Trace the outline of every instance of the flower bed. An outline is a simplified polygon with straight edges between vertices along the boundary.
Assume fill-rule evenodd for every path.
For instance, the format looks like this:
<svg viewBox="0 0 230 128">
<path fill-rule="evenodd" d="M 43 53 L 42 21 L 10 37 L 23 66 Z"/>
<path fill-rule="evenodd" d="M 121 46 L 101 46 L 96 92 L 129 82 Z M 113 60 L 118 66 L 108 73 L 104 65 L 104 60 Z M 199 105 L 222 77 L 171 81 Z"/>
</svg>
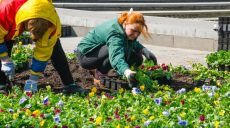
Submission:
<svg viewBox="0 0 230 128">
<path fill-rule="evenodd" d="M 92 77 L 87 71 L 79 67 L 75 59 L 69 61 L 71 71 L 76 82 L 85 88 L 91 88 L 91 92 L 86 95 L 75 94 L 69 95 L 58 94 L 51 91 L 51 87 L 46 85 L 52 84 L 52 88 L 56 84 L 61 85 L 60 79 L 56 72 L 52 67 L 51 63 L 48 64 L 44 78 L 38 82 L 46 89 L 41 89 L 38 93 L 34 94 L 28 93 L 24 94 L 18 86 L 13 87 L 12 91 L 8 96 L 0 94 L 0 127 L 61 127 L 65 128 L 70 127 L 114 127 L 121 128 L 160 127 L 205 127 L 226 128 L 230 127 L 229 123 L 230 113 L 229 106 L 230 102 L 229 98 L 230 94 L 230 73 L 226 71 L 211 70 L 199 64 L 195 64 L 189 69 L 182 66 L 177 67 L 162 65 L 159 68 L 153 67 L 147 63 L 137 69 L 137 78 L 140 84 L 131 90 L 127 90 L 120 88 L 117 92 L 107 93 L 93 84 Z M 168 73 L 171 81 L 169 85 L 160 84 L 155 80 L 157 75 L 151 75 L 155 70 L 163 76 L 167 78 Z M 25 80 L 28 78 L 29 70 L 16 74 L 15 83 L 19 81 L 18 85 L 23 85 Z M 199 86 L 194 85 L 195 80 L 207 80 Z M 68 54 L 69 57 L 74 57 L 74 54 Z M 186 81 L 179 81 L 181 77 Z"/>
</svg>

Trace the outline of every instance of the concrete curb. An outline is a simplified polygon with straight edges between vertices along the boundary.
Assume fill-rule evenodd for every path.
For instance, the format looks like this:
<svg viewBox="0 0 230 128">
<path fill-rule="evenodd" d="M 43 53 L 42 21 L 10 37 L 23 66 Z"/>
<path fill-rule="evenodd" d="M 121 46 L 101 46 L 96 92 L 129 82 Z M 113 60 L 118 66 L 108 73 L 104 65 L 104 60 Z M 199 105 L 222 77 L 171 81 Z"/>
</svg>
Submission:
<svg viewBox="0 0 230 128">
<path fill-rule="evenodd" d="M 145 18 L 151 34 L 152 38 L 147 41 L 140 37 L 139 39 L 141 42 L 153 45 L 165 46 L 179 48 L 184 48 L 197 50 L 212 51 L 217 51 L 217 42 L 218 36 L 217 32 L 213 31 L 213 25 L 217 22 L 211 21 L 195 20 L 187 19 L 183 19 L 171 18 L 146 16 Z M 90 29 L 103 22 L 109 19 L 117 18 L 118 14 L 112 13 L 108 13 L 88 11 L 84 11 L 68 9 L 56 8 L 62 23 L 63 24 L 72 26 L 76 36 L 84 36 L 88 33 Z"/>
</svg>

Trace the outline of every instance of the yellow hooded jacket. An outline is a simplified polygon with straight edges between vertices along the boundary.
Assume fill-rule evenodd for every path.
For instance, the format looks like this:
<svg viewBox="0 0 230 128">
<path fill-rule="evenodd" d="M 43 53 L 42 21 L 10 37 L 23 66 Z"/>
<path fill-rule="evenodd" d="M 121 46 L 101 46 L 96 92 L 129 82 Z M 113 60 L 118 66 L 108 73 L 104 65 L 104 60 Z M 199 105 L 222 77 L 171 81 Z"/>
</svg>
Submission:
<svg viewBox="0 0 230 128">
<path fill-rule="evenodd" d="M 47 62 L 50 58 L 52 54 L 54 45 L 56 44 L 57 40 L 60 36 L 61 30 L 61 26 L 59 18 L 54 7 L 52 3 L 52 0 L 29 0 L 25 3 L 24 3 L 18 11 L 16 15 L 15 22 L 16 20 L 16 31 L 14 37 L 20 35 L 23 30 L 24 29 L 22 25 L 24 21 L 34 18 L 42 18 L 52 23 L 52 25 L 45 33 L 42 38 L 38 40 L 35 44 L 35 45 L 32 64 L 31 69 L 32 69 L 32 73 L 39 73 L 43 72 L 46 66 Z"/>
</svg>

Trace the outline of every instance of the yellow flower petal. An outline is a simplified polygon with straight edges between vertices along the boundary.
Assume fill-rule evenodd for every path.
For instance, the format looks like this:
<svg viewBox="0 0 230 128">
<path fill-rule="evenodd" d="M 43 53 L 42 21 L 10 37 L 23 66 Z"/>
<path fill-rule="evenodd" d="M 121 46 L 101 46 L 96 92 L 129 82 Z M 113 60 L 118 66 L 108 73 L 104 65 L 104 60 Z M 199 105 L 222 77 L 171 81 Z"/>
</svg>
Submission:
<svg viewBox="0 0 230 128">
<path fill-rule="evenodd" d="M 121 87 L 119 90 L 119 93 L 123 93 L 124 91 L 123 87 L 122 89 Z"/>
<path fill-rule="evenodd" d="M 215 121 L 214 125 L 215 127 L 216 128 L 220 127 L 219 126 L 219 121 Z"/>
<path fill-rule="evenodd" d="M 143 110 L 143 113 L 146 115 L 150 114 L 149 113 L 149 111 L 150 110 L 147 109 Z"/>
<path fill-rule="evenodd" d="M 18 113 L 14 113 L 13 116 L 13 118 L 14 120 L 18 118 L 19 114 Z"/>
<path fill-rule="evenodd" d="M 95 92 L 97 92 L 97 88 L 95 87 L 94 86 L 91 90 L 91 92 L 97 93 Z"/>
<path fill-rule="evenodd" d="M 20 40 L 19 45 L 22 45 L 22 41 L 21 42 Z"/>
<path fill-rule="evenodd" d="M 144 91 L 145 89 L 145 85 L 141 85 L 140 88 L 141 91 Z"/>
<path fill-rule="evenodd" d="M 26 116 L 30 116 L 31 115 L 31 111 L 28 109 L 27 108 L 25 112 Z"/>
<path fill-rule="evenodd" d="M 42 126 L 43 126 L 45 122 L 45 120 L 43 120 L 39 123 L 41 127 Z"/>
<path fill-rule="evenodd" d="M 186 114 L 185 112 L 181 112 L 180 115 L 180 117 L 184 118 Z"/>
<path fill-rule="evenodd" d="M 93 97 L 94 96 L 94 92 L 90 92 L 89 95 L 89 97 Z"/>
<path fill-rule="evenodd" d="M 154 116 L 150 116 L 149 120 L 153 120 L 155 117 Z"/>
<path fill-rule="evenodd" d="M 120 124 L 119 123 L 116 127 L 116 128 L 120 128 Z"/>
<path fill-rule="evenodd" d="M 100 116 L 96 118 L 96 123 L 95 121 L 96 125 L 99 125 L 102 121 L 102 116 L 101 118 Z"/>
<path fill-rule="evenodd" d="M 131 116 L 131 120 L 133 121 L 137 118 L 135 116 Z"/>
<path fill-rule="evenodd" d="M 32 114 L 36 116 L 40 115 L 40 111 L 39 110 L 35 110 L 35 112 L 34 110 Z"/>
<path fill-rule="evenodd" d="M 222 110 L 219 112 L 219 115 L 224 116 L 225 112 L 226 111 Z"/>
<path fill-rule="evenodd" d="M 199 88 L 195 87 L 194 90 L 197 94 L 198 93 L 202 90 Z"/>
</svg>

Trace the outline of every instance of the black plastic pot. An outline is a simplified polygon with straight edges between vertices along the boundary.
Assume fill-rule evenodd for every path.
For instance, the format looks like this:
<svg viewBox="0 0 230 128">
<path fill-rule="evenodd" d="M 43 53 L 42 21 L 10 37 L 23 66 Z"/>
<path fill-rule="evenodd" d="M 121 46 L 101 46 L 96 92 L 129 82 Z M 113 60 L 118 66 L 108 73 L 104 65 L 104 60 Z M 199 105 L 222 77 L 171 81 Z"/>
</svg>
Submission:
<svg viewBox="0 0 230 128">
<path fill-rule="evenodd" d="M 100 84 L 105 85 L 106 81 L 106 77 L 101 77 L 100 80 Z"/>
<path fill-rule="evenodd" d="M 226 71 L 230 72 L 230 65 L 225 65 L 225 71 Z"/>
<path fill-rule="evenodd" d="M 29 62 L 23 62 L 19 63 L 15 70 L 16 73 L 19 73 L 28 69 L 29 67 Z"/>
<path fill-rule="evenodd" d="M 196 86 L 200 86 L 204 85 L 205 81 L 203 80 L 198 80 L 194 81 L 194 83 Z"/>
<path fill-rule="evenodd" d="M 169 85 L 171 83 L 171 79 L 167 79 L 165 75 L 165 77 L 160 77 L 152 80 L 157 80 L 158 82 L 158 84 L 163 85 L 164 84 Z"/>
<path fill-rule="evenodd" d="M 32 39 L 30 38 L 26 38 L 22 39 L 22 41 L 24 45 L 31 44 L 32 44 Z"/>
<path fill-rule="evenodd" d="M 225 71 L 225 65 L 219 65 L 218 68 L 219 71 Z"/>
<path fill-rule="evenodd" d="M 67 25 L 62 25 L 61 33 L 61 37 L 70 37 L 71 35 L 71 26 Z"/>
<path fill-rule="evenodd" d="M 207 64 L 208 68 L 211 69 L 212 69 L 212 66 L 209 64 Z"/>
</svg>

